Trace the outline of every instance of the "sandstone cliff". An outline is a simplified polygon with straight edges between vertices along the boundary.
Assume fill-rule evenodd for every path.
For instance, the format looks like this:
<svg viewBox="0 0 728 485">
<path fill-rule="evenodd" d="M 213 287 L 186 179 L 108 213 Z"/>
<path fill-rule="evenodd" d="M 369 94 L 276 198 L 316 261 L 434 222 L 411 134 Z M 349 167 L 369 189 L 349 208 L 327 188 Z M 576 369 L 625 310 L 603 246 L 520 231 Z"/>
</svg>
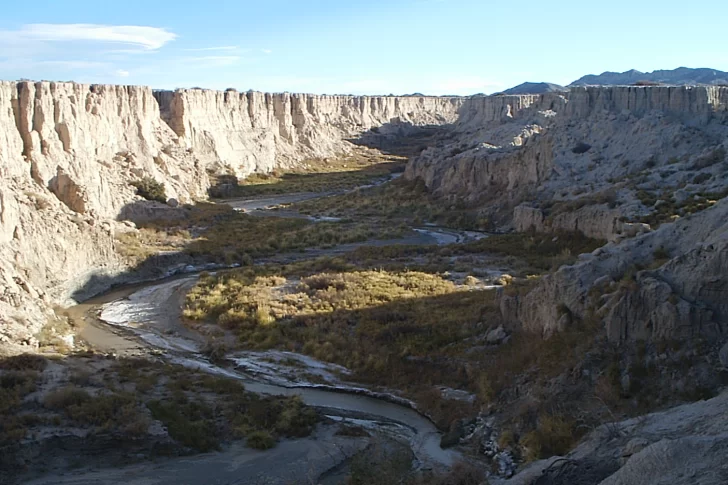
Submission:
<svg viewBox="0 0 728 485">
<path fill-rule="evenodd" d="M 149 88 L 126 86 L 95 86 L 69 83 L 2 82 L 0 86 L 0 248 L 0 338 L 32 344 L 32 335 L 51 314 L 48 310 L 52 305 L 65 302 L 93 274 L 121 272 L 124 268 L 114 249 L 114 232 L 122 227 L 115 220 L 124 206 L 139 200 L 130 182 L 148 175 L 165 183 L 167 194 L 185 201 L 204 197 L 208 185 L 206 173 L 200 164 L 175 148 L 176 134 L 160 119 L 158 107 Z"/>
<path fill-rule="evenodd" d="M 321 96 L 302 94 L 270 94 L 257 92 L 215 91 L 196 89 L 170 91 L 159 91 L 154 94 L 161 108 L 162 117 L 180 138 L 180 143 L 206 161 L 229 169 L 241 178 L 253 172 L 268 172 L 279 166 L 289 166 L 307 158 L 325 158 L 347 151 L 351 146 L 344 141 L 372 128 L 395 129 L 398 125 L 409 126 L 452 124 L 457 118 L 463 98 L 412 97 Z"/>
</svg>

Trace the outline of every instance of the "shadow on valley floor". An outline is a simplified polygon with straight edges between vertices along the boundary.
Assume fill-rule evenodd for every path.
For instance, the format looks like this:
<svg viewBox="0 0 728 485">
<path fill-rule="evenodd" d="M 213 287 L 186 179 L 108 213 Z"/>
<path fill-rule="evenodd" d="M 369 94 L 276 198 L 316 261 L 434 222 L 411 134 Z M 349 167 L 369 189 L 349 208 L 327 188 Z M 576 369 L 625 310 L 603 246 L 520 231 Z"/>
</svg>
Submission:
<svg viewBox="0 0 728 485">
<path fill-rule="evenodd" d="M 402 224 L 376 224 L 334 220 L 314 220 L 304 217 L 288 217 L 280 216 L 258 217 L 235 210 L 227 204 L 202 203 L 172 207 L 153 201 L 137 201 L 122 207 L 118 220 L 133 222 L 139 230 L 118 231 L 114 241 L 116 251 L 128 266 L 124 271 L 100 270 L 87 276 L 70 297 L 80 302 L 116 286 L 158 279 L 183 273 L 239 266 L 248 266 L 263 259 L 275 256 L 277 262 L 294 261 L 337 253 L 336 246 L 353 250 L 355 245 L 371 241 L 381 244 L 398 242 L 412 244 L 422 237 Z"/>
<path fill-rule="evenodd" d="M 404 160 L 389 160 L 385 157 L 374 163 L 363 163 L 359 161 L 346 159 L 338 159 L 332 162 L 320 161 L 313 161 L 309 163 L 310 170 L 283 171 L 275 170 L 268 174 L 252 174 L 242 181 L 233 175 L 226 174 L 213 176 L 213 184 L 207 192 L 212 199 L 253 197 L 267 195 L 278 195 L 302 193 L 335 194 L 361 186 L 369 185 L 386 180 L 394 174 L 401 173 L 404 169 Z"/>
<path fill-rule="evenodd" d="M 379 150 L 386 154 L 405 157 L 413 157 L 418 155 L 427 148 L 452 138 L 453 124 L 416 126 L 408 122 L 390 122 L 378 127 L 374 127 L 356 138 L 348 139 L 350 143 L 357 145 Z"/>
<path fill-rule="evenodd" d="M 356 146 L 372 149 L 324 159 L 304 160 L 299 168 L 288 170 L 277 169 L 267 174 L 252 174 L 244 180 L 240 180 L 233 174 L 216 174 L 212 176 L 213 184 L 209 191 L 210 198 L 227 198 L 277 194 L 288 194 L 296 192 L 335 192 L 373 183 L 403 171 L 408 158 L 419 155 L 426 148 L 451 138 L 452 125 L 434 125 L 416 126 L 410 123 L 398 122 L 391 122 L 367 131 L 357 137 L 346 140 Z"/>
</svg>

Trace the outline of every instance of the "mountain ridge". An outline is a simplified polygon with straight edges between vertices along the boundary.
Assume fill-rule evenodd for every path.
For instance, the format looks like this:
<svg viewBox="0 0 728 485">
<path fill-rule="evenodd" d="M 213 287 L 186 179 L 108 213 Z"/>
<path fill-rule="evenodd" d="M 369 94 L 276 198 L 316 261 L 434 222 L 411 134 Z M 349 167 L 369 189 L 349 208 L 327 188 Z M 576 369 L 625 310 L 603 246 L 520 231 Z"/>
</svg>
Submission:
<svg viewBox="0 0 728 485">
<path fill-rule="evenodd" d="M 607 71 L 597 75 L 593 74 L 585 75 L 573 82 L 568 86 L 603 85 L 629 85 L 641 82 L 659 83 L 673 85 L 728 85 L 728 72 L 710 68 L 695 68 L 680 67 L 670 70 L 657 70 L 650 72 L 643 72 L 633 69 L 621 73 L 617 72 Z"/>
</svg>

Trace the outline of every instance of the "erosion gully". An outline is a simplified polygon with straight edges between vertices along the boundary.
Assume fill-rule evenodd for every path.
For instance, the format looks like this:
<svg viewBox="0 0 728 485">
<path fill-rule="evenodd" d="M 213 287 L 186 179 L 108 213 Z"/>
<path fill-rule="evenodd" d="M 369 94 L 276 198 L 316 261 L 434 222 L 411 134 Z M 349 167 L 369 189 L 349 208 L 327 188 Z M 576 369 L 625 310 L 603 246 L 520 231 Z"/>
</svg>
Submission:
<svg viewBox="0 0 728 485">
<path fill-rule="evenodd" d="M 119 287 L 68 309 L 69 316 L 85 323 L 80 336 L 93 347 L 101 351 L 123 354 L 152 351 L 170 362 L 200 371 L 226 376 L 241 381 L 249 391 L 269 395 L 298 395 L 306 404 L 317 408 L 333 419 L 355 419 L 357 424 L 407 443 L 420 467 L 448 467 L 460 456 L 455 450 L 445 450 L 440 447 L 440 433 L 430 419 L 418 412 L 412 403 L 389 393 L 380 393 L 345 383 L 331 376 L 341 376 L 347 370 L 300 355 L 284 352 L 244 352 L 228 355 L 228 361 L 236 363 L 227 367 L 214 364 L 203 355 L 204 338 L 181 323 L 181 311 L 186 293 L 197 281 L 199 273 L 192 272 L 151 282 Z M 286 194 L 282 196 L 228 201 L 234 208 L 262 216 L 298 216 L 290 213 L 271 209 L 282 204 L 332 195 L 332 193 Z M 479 233 L 461 232 L 435 227 L 416 228 L 417 235 L 388 243 L 431 244 L 446 244 L 476 239 L 485 235 Z M 291 377 L 291 368 L 281 363 L 276 366 L 276 358 L 280 361 L 294 359 L 307 371 L 325 375 L 329 380 L 327 385 L 308 382 L 303 378 Z M 382 244 L 382 241 L 371 241 L 360 244 L 342 246 L 329 250 L 327 254 L 336 254 L 364 244 Z M 303 257 L 317 257 L 326 254 L 320 250 L 307 253 Z"/>
</svg>

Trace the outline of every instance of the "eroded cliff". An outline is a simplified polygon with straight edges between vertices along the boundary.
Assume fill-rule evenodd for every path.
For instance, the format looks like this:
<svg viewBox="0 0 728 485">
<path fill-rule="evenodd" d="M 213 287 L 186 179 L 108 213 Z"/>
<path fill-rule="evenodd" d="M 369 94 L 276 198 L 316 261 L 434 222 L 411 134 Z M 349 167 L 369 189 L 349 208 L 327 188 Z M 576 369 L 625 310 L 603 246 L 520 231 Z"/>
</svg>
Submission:
<svg viewBox="0 0 728 485">
<path fill-rule="evenodd" d="M 373 128 L 392 131 L 402 127 L 449 124 L 457 120 L 463 98 L 407 97 L 326 96 L 287 93 L 273 94 L 254 92 L 241 93 L 230 90 L 224 92 L 198 89 L 187 89 L 174 91 L 158 91 L 154 94 L 160 105 L 162 117 L 179 137 L 181 144 L 209 163 L 228 168 L 240 178 L 254 172 L 268 172 L 279 166 L 290 166 L 305 159 L 330 157 L 349 150 L 351 146 L 344 141 Z"/>
<path fill-rule="evenodd" d="M 623 220 L 636 221 L 650 212 L 651 208 L 640 204 L 636 195 L 639 190 L 674 187 L 679 191 L 694 182 L 696 175 L 702 174 L 701 190 L 711 192 L 721 190 L 726 184 L 718 163 L 709 163 L 710 154 L 723 145 L 728 132 L 724 122 L 728 105 L 728 87 L 590 87 L 572 89 L 569 93 L 520 96 L 500 96 L 471 98 L 464 104 L 451 141 L 426 150 L 409 164 L 405 176 L 412 179 L 421 178 L 436 195 L 456 197 L 481 206 L 496 224 L 521 230 L 579 230 L 593 237 L 613 239 L 623 232 Z M 588 206 L 601 206 L 585 211 L 577 210 Z M 528 210 L 518 207 L 524 203 Z"/>
</svg>

